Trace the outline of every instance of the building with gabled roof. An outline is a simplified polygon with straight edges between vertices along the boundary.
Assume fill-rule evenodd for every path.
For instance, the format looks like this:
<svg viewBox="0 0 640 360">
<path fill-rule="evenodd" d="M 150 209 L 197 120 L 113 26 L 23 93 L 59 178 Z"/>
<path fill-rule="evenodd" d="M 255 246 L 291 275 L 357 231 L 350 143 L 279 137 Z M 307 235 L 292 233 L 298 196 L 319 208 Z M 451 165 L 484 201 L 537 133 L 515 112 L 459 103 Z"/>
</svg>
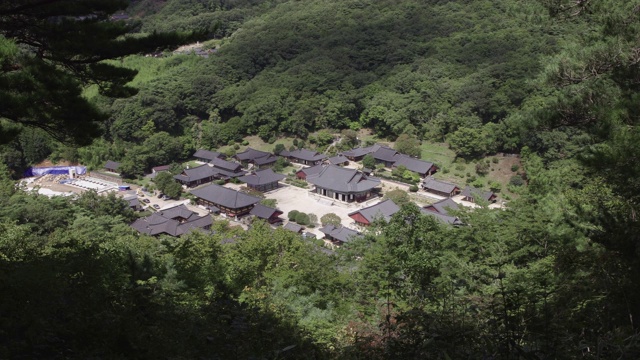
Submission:
<svg viewBox="0 0 640 360">
<path fill-rule="evenodd" d="M 282 218 L 278 217 L 284 213 L 280 210 L 275 208 L 268 207 L 259 203 L 253 207 L 249 213 L 257 218 L 264 220 L 271 224 L 282 222 Z"/>
<path fill-rule="evenodd" d="M 137 195 L 135 194 L 129 194 L 129 195 L 122 196 L 123 200 L 127 201 L 129 208 L 133 209 L 135 211 L 141 211 L 142 209 L 142 205 L 141 205 Z"/>
<path fill-rule="evenodd" d="M 436 220 L 442 223 L 449 225 L 463 225 L 462 221 L 457 217 L 446 214 L 442 214 L 437 212 L 427 210 L 423 208 L 420 213 L 430 216 L 434 217 Z"/>
<path fill-rule="evenodd" d="M 217 179 L 226 180 L 244 175 L 245 173 L 241 168 L 240 164 L 216 158 L 211 163 L 202 165 L 192 168 L 187 168 L 183 170 L 181 174 L 175 175 L 174 179 L 186 186 L 193 187 L 211 182 Z"/>
<path fill-rule="evenodd" d="M 442 181 L 434 179 L 433 177 L 429 176 L 423 180 L 421 185 L 424 190 L 431 193 L 442 196 L 451 197 L 456 195 L 460 193 L 460 188 L 455 184 Z"/>
<path fill-rule="evenodd" d="M 183 204 L 159 211 L 143 218 L 138 219 L 129 226 L 141 233 L 153 236 L 164 234 L 177 237 L 196 229 L 207 231 L 210 229 L 213 222 L 210 215 L 200 216 L 196 213 L 190 210 Z"/>
<path fill-rule="evenodd" d="M 407 155 L 403 154 L 397 154 L 395 157 L 395 161 L 392 166 L 393 167 L 405 166 L 408 170 L 418 174 L 422 177 L 433 175 L 438 169 L 434 163 L 427 161 L 411 157 Z"/>
<path fill-rule="evenodd" d="M 104 168 L 104 169 L 110 172 L 116 173 L 120 173 L 119 172 L 118 170 L 121 165 L 121 163 L 109 160 L 105 163 Z"/>
<path fill-rule="evenodd" d="M 251 172 L 243 176 L 238 178 L 239 181 L 246 183 L 248 187 L 258 191 L 264 192 L 279 188 L 279 182 L 286 178 L 286 176 L 281 174 L 275 173 L 272 169 L 268 168 Z"/>
<path fill-rule="evenodd" d="M 242 166 L 240 163 L 229 161 L 223 159 L 217 158 L 215 158 L 210 161 L 209 160 L 209 164 L 213 166 L 214 168 L 223 170 L 227 172 L 236 173 L 241 173 L 241 171 L 244 175 L 244 172 L 242 172 Z"/>
<path fill-rule="evenodd" d="M 342 154 L 347 158 L 352 161 L 361 161 L 366 155 L 371 154 L 378 150 L 381 146 L 377 144 L 367 147 L 360 147 L 352 149 L 347 151 L 343 151 Z"/>
<path fill-rule="evenodd" d="M 497 195 L 491 191 L 486 191 L 472 187 L 467 185 L 462 192 L 463 200 L 475 203 L 479 199 L 489 202 L 495 202 L 497 198 Z"/>
<path fill-rule="evenodd" d="M 337 227 L 331 224 L 328 224 L 318 230 L 325 234 L 325 239 L 331 241 L 333 245 L 340 246 L 343 244 L 362 237 L 362 234 L 361 234 L 355 230 L 342 226 Z"/>
<path fill-rule="evenodd" d="M 249 213 L 256 203 L 260 202 L 260 198 L 246 194 L 241 192 L 226 188 L 216 184 L 210 184 L 210 185 L 197 189 L 192 190 L 191 194 L 195 196 L 198 204 L 207 207 L 214 206 L 220 209 L 221 212 L 229 216 L 241 216 Z"/>
<path fill-rule="evenodd" d="M 299 163 L 305 165 L 316 165 L 321 164 L 323 160 L 327 158 L 325 155 L 317 152 L 306 149 L 298 149 L 291 151 L 282 151 L 279 155 L 288 158 L 291 162 Z"/>
<path fill-rule="evenodd" d="M 378 145 L 376 150 L 371 154 L 377 163 L 381 163 L 385 165 L 385 167 L 392 167 L 396 160 L 396 156 L 400 154 L 399 152 L 389 147 L 383 146 Z"/>
<path fill-rule="evenodd" d="M 297 233 L 301 233 L 303 229 L 303 227 L 302 226 L 290 221 L 282 227 L 284 229 Z"/>
<path fill-rule="evenodd" d="M 330 165 L 346 165 L 349 163 L 349 159 L 343 155 L 342 154 L 338 154 L 338 155 L 326 159 L 326 163 Z"/>
<path fill-rule="evenodd" d="M 220 179 L 221 177 L 220 171 L 207 164 L 202 165 L 197 167 L 184 169 L 181 174 L 175 175 L 173 178 L 182 184 L 190 187 L 194 187 L 203 184 L 209 183 L 216 179 Z"/>
<path fill-rule="evenodd" d="M 169 171 L 171 167 L 171 165 L 160 165 L 162 166 L 157 166 L 152 168 L 152 173 L 156 173 L 164 171 Z"/>
<path fill-rule="evenodd" d="M 325 167 L 318 173 L 306 176 L 306 181 L 316 186 L 313 192 L 320 195 L 344 202 L 351 202 L 355 201 L 360 202 L 364 201 L 372 197 L 376 191 L 376 188 L 382 183 L 379 179 L 368 176 L 357 170 L 345 168 L 334 165 L 330 165 Z"/>
<path fill-rule="evenodd" d="M 254 148 L 247 148 L 246 150 L 235 155 L 236 159 L 246 166 L 249 164 L 252 164 L 259 169 L 270 166 L 275 163 L 278 157 L 270 153 L 253 149 Z"/>
<path fill-rule="evenodd" d="M 195 152 L 193 156 L 196 160 L 204 162 L 209 162 L 214 159 L 218 158 L 223 159 L 227 157 L 223 154 L 219 152 L 215 152 L 207 150 L 201 149 L 200 149 Z"/>
<path fill-rule="evenodd" d="M 447 215 L 449 214 L 449 211 L 455 211 L 460 209 L 460 206 L 450 198 L 446 198 L 435 203 L 428 205 L 424 206 L 423 209 L 429 211 Z"/>
<path fill-rule="evenodd" d="M 377 219 L 381 219 L 388 222 L 392 216 L 400 210 L 400 207 L 393 202 L 393 201 L 389 199 L 373 205 L 350 213 L 347 215 L 354 220 L 358 225 L 365 226 L 369 226 L 373 221 Z"/>
<path fill-rule="evenodd" d="M 320 173 L 325 167 L 324 165 L 317 165 L 310 167 L 301 169 L 296 172 L 296 176 L 297 178 L 302 180 L 306 180 L 307 176 Z"/>
</svg>

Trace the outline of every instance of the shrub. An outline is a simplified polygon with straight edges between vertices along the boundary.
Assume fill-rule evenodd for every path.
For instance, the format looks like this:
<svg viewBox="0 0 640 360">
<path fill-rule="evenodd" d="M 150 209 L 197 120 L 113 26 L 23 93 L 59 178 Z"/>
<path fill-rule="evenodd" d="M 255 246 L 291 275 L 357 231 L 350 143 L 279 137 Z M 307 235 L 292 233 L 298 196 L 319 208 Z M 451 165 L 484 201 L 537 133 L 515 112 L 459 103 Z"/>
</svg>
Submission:
<svg viewBox="0 0 640 360">
<path fill-rule="evenodd" d="M 291 146 L 297 147 L 298 145 L 298 139 L 296 138 L 293 139 L 293 145 Z"/>
<path fill-rule="evenodd" d="M 511 166 L 511 171 L 513 172 L 517 172 L 519 169 L 519 165 L 517 164 L 515 164 Z"/>
<path fill-rule="evenodd" d="M 455 166 L 455 170 L 462 171 L 466 168 L 465 167 L 463 164 L 458 164 Z"/>
<path fill-rule="evenodd" d="M 476 188 L 481 188 L 484 186 L 484 182 L 481 179 L 477 179 L 472 182 L 471 183 L 470 185 Z"/>
<path fill-rule="evenodd" d="M 477 174 L 483 176 L 489 173 L 489 164 L 485 162 L 478 162 L 475 167 L 476 171 Z"/>
<path fill-rule="evenodd" d="M 522 177 L 519 175 L 513 175 L 510 179 L 509 184 L 515 186 L 520 186 L 524 185 L 524 181 Z"/>
<path fill-rule="evenodd" d="M 444 174 L 446 174 L 450 172 L 451 171 L 447 168 L 441 168 L 441 172 Z"/>
<path fill-rule="evenodd" d="M 476 176 L 470 176 L 466 179 L 466 183 L 469 184 L 475 181 L 476 181 Z"/>
<path fill-rule="evenodd" d="M 294 220 L 297 224 L 302 225 L 307 225 L 310 223 L 310 219 L 308 215 L 307 214 L 302 212 L 298 212 L 298 215 L 297 213 Z"/>
<path fill-rule="evenodd" d="M 277 200 L 275 199 L 265 199 L 267 198 L 260 200 L 260 204 L 273 208 L 276 208 L 277 204 Z"/>
<path fill-rule="evenodd" d="M 493 157 L 492 160 L 493 163 L 495 164 L 499 163 L 499 159 L 497 157 Z"/>
<path fill-rule="evenodd" d="M 341 224 L 341 218 L 337 215 L 334 213 L 328 213 L 324 215 L 320 218 L 320 223 L 324 226 L 328 224 L 333 224 L 331 225 L 337 226 Z"/>
<path fill-rule="evenodd" d="M 276 137 L 270 137 L 268 140 L 268 144 L 274 144 L 276 141 L 277 140 Z"/>
<path fill-rule="evenodd" d="M 412 192 L 417 192 L 419 189 L 417 185 L 412 185 L 409 187 L 409 191 Z"/>
<path fill-rule="evenodd" d="M 274 154 L 278 155 L 283 151 L 286 149 L 284 144 L 279 143 L 275 145 L 273 152 Z"/>
<path fill-rule="evenodd" d="M 295 210 L 291 210 L 287 215 L 289 221 L 295 221 L 296 216 L 299 214 L 299 211 Z"/>
<path fill-rule="evenodd" d="M 248 146 L 249 144 L 250 143 L 246 140 L 243 140 L 242 143 L 243 146 Z"/>
<path fill-rule="evenodd" d="M 374 155 L 368 154 L 366 155 L 365 155 L 362 161 L 362 163 L 364 167 L 372 169 L 376 167 L 376 162 L 373 156 Z"/>
<path fill-rule="evenodd" d="M 239 150 L 240 146 L 239 144 L 235 143 L 233 146 L 233 147 L 235 150 Z"/>
<path fill-rule="evenodd" d="M 502 186 L 499 182 L 495 181 L 490 181 L 489 184 L 489 188 L 494 192 L 500 192 Z"/>
</svg>

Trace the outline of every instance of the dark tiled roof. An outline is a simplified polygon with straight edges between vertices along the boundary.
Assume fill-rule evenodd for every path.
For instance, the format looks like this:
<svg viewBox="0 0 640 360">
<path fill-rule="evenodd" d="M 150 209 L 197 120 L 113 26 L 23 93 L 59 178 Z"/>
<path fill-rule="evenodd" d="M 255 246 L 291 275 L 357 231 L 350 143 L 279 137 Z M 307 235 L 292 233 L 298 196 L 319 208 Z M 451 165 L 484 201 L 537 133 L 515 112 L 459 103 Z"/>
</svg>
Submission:
<svg viewBox="0 0 640 360">
<path fill-rule="evenodd" d="M 106 169 L 110 169 L 117 170 L 121 165 L 121 163 L 109 160 L 108 160 L 105 165 L 104 168 Z"/>
<path fill-rule="evenodd" d="M 393 166 L 398 166 L 403 165 L 409 170 L 421 174 L 425 174 L 435 165 L 431 162 L 418 159 L 402 154 L 398 154 L 395 158 L 395 162 L 394 162 Z"/>
<path fill-rule="evenodd" d="M 168 171 L 170 169 L 171 165 L 164 165 L 160 166 L 157 166 L 152 168 L 152 171 L 155 172 Z"/>
<path fill-rule="evenodd" d="M 398 153 L 396 150 L 386 147 L 382 146 L 378 146 L 380 147 L 372 154 L 374 158 L 374 159 L 383 161 L 388 162 L 393 162 L 397 159 L 395 158 Z"/>
<path fill-rule="evenodd" d="M 254 161 L 255 159 L 267 156 L 272 154 L 265 152 L 261 151 L 250 148 L 247 148 L 245 151 L 240 153 L 236 154 L 236 158 L 241 161 Z"/>
<path fill-rule="evenodd" d="M 357 157 L 366 156 L 364 155 L 370 154 L 378 150 L 381 146 L 376 144 L 369 147 L 361 148 L 363 147 L 356 148 L 346 151 L 342 152 L 343 155 L 349 157 Z"/>
<path fill-rule="evenodd" d="M 345 163 L 349 161 L 346 157 L 341 154 L 338 154 L 338 155 L 328 158 L 327 161 L 330 164 L 336 165 Z"/>
<path fill-rule="evenodd" d="M 305 232 L 301 235 L 305 238 L 308 239 L 317 239 L 317 236 L 314 234 L 310 232 Z"/>
<path fill-rule="evenodd" d="M 348 242 L 356 238 L 362 237 L 362 235 L 358 232 L 349 228 L 341 226 L 336 228 L 333 224 L 329 224 L 319 229 L 321 232 L 333 238 L 342 242 Z"/>
<path fill-rule="evenodd" d="M 130 208 L 131 207 L 137 208 L 141 205 L 140 204 L 138 197 L 134 194 L 132 195 L 128 195 L 123 197 L 123 200 L 127 201 Z"/>
<path fill-rule="evenodd" d="M 420 210 L 424 214 L 435 217 L 437 220 L 443 223 L 451 225 L 462 225 L 463 223 L 456 217 L 443 214 L 423 209 Z"/>
<path fill-rule="evenodd" d="M 195 229 L 203 229 L 212 225 L 212 218 L 208 215 L 201 217 L 196 213 L 189 210 L 183 204 L 176 207 L 164 210 L 146 217 L 138 219 L 130 226 L 141 233 L 152 235 L 158 235 L 164 233 L 173 236 L 179 236 Z M 177 218 L 183 218 L 187 220 L 181 223 Z"/>
<path fill-rule="evenodd" d="M 260 204 L 256 204 L 252 209 L 250 213 L 250 214 L 262 219 L 269 219 L 276 214 L 275 216 L 278 216 L 282 214 L 282 212 L 283 211 Z"/>
<path fill-rule="evenodd" d="M 389 199 L 379 203 L 353 212 L 347 215 L 351 216 L 360 213 L 367 221 L 372 222 L 377 218 L 381 218 L 388 222 L 392 215 L 399 211 L 401 209 L 391 200 Z"/>
<path fill-rule="evenodd" d="M 344 193 L 356 193 L 370 190 L 381 184 L 378 178 L 371 178 L 356 170 L 344 168 L 334 165 L 329 165 L 322 170 L 321 172 L 307 176 L 307 181 L 310 183 L 320 187 Z"/>
<path fill-rule="evenodd" d="M 165 209 L 156 213 L 166 218 L 173 219 L 181 218 L 186 219 L 194 215 L 197 216 L 197 213 L 190 210 L 183 204 L 177 206 Z"/>
<path fill-rule="evenodd" d="M 321 164 L 320 164 L 318 165 L 317 165 L 299 170 L 298 172 L 302 172 L 308 176 L 319 173 L 326 167 Z"/>
<path fill-rule="evenodd" d="M 256 158 L 253 160 L 256 165 L 264 165 L 276 162 L 278 158 L 277 156 L 270 154 L 268 154 L 268 155 Z"/>
<path fill-rule="evenodd" d="M 306 149 L 295 149 L 297 150 L 290 151 L 286 156 L 303 160 L 308 161 L 318 161 L 322 160 L 326 158 L 326 156 L 317 152 Z"/>
<path fill-rule="evenodd" d="M 287 176 L 273 172 L 273 170 L 269 168 L 270 169 L 259 170 L 250 173 L 238 178 L 241 181 L 254 186 L 269 184 L 283 180 Z"/>
<path fill-rule="evenodd" d="M 217 168 L 233 172 L 241 171 L 242 165 L 238 163 L 224 160 L 217 157 L 208 162 L 211 164 L 216 168 Z"/>
<path fill-rule="evenodd" d="M 449 215 L 449 211 L 453 210 L 454 211 L 459 209 L 459 205 L 455 202 L 449 198 L 441 200 L 433 204 L 422 207 L 426 210 L 433 211 L 446 215 Z"/>
<path fill-rule="evenodd" d="M 292 222 L 289 222 L 283 226 L 284 229 L 298 233 L 302 230 L 302 226 Z"/>
<path fill-rule="evenodd" d="M 191 194 L 197 197 L 215 204 L 231 209 L 238 209 L 258 203 L 260 199 L 256 197 L 223 187 L 216 184 L 210 184 L 210 185 L 191 191 Z"/>
<path fill-rule="evenodd" d="M 211 177 L 215 177 L 219 175 L 220 171 L 206 164 L 200 166 L 188 169 L 184 169 L 182 174 L 176 175 L 173 177 L 176 179 L 183 182 L 191 182 Z"/>
<path fill-rule="evenodd" d="M 466 188 L 462 191 L 462 195 L 465 197 L 469 197 L 474 199 L 480 198 L 486 201 L 490 201 L 493 196 L 494 198 L 495 194 L 494 193 L 490 191 L 486 191 L 468 186 L 466 186 Z"/>
<path fill-rule="evenodd" d="M 219 158 L 223 156 L 222 153 L 209 151 L 210 150 L 199 149 L 194 153 L 193 157 L 198 158 L 209 160 L 209 161 L 215 159 L 215 158 Z"/>
<path fill-rule="evenodd" d="M 459 187 L 455 184 L 437 180 L 432 177 L 428 177 L 423 180 L 422 186 L 427 190 L 431 190 L 445 193 L 449 193 L 453 192 L 455 188 Z"/>
</svg>

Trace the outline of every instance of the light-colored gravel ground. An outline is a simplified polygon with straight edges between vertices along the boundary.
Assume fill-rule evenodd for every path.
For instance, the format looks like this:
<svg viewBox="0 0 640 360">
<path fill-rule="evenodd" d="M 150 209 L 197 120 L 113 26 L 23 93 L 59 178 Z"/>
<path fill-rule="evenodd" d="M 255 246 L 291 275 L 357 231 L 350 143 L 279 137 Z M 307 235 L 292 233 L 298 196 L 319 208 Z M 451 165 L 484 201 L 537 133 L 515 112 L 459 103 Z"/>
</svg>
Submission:
<svg viewBox="0 0 640 360">
<path fill-rule="evenodd" d="M 318 218 L 318 223 L 322 216 L 328 213 L 334 213 L 342 219 L 342 225 L 352 228 L 355 228 L 353 220 L 347 214 L 362 208 L 372 205 L 380 201 L 380 199 L 373 199 L 361 204 L 354 203 L 348 204 L 342 203 L 326 198 L 310 194 L 308 189 L 304 189 L 289 185 L 281 185 L 281 188 L 269 192 L 265 194 L 267 198 L 277 200 L 277 207 L 285 213 L 281 216 L 285 219 L 289 211 L 296 210 L 307 213 L 315 214 Z M 318 230 L 319 226 L 315 228 L 306 230 L 321 237 L 324 235 Z"/>
</svg>

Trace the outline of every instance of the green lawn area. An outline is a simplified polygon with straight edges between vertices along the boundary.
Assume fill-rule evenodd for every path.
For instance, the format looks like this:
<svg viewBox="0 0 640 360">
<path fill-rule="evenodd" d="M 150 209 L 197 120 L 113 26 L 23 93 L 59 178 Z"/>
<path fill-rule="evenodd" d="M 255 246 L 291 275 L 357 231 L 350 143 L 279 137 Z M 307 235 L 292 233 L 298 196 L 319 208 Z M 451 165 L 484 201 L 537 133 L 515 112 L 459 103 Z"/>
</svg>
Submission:
<svg viewBox="0 0 640 360">
<path fill-rule="evenodd" d="M 191 161 L 184 162 L 182 165 L 183 168 L 187 168 L 185 167 L 189 166 L 189 168 L 192 168 L 200 166 L 201 164 L 194 160 L 189 160 Z"/>
</svg>

